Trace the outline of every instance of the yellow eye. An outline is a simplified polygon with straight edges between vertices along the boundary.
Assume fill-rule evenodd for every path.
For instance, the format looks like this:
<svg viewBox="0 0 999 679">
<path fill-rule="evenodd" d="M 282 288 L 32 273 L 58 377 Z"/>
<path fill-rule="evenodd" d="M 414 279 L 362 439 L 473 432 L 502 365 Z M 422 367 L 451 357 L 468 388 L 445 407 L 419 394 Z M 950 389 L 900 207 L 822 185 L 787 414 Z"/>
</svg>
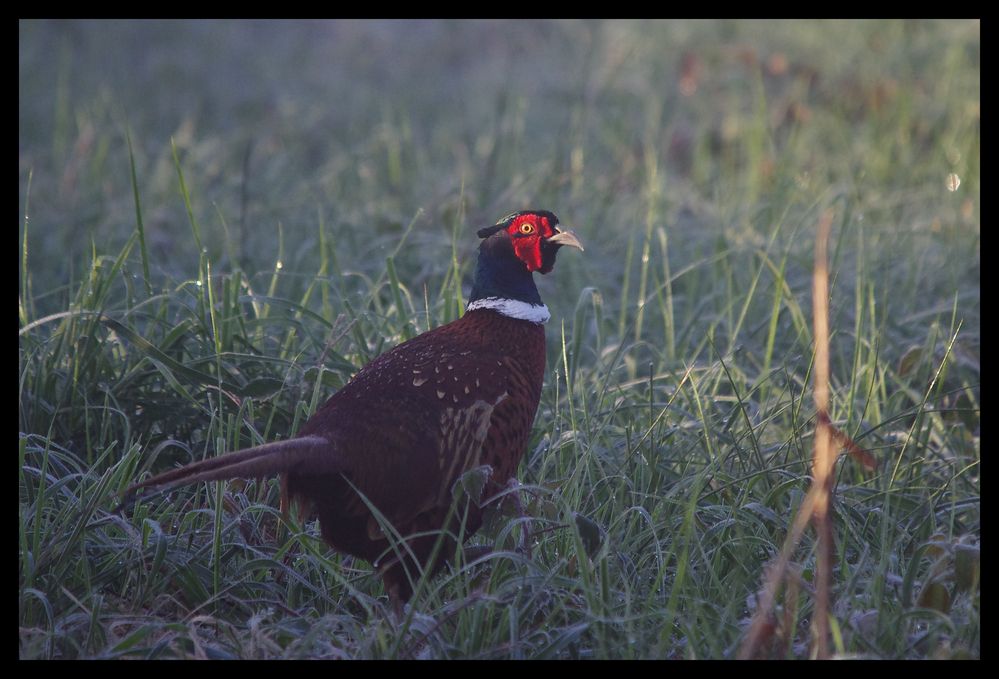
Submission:
<svg viewBox="0 0 999 679">
<path fill-rule="evenodd" d="M 530 223 L 526 222 L 520 225 L 519 229 L 522 234 L 530 234 L 534 232 L 534 226 Z"/>
</svg>

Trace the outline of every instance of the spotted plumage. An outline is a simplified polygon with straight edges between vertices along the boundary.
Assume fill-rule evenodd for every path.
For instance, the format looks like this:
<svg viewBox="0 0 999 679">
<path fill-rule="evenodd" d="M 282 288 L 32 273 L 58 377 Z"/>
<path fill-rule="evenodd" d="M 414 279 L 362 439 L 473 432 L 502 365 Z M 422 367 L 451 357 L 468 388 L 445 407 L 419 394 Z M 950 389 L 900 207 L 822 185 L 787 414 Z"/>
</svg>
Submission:
<svg viewBox="0 0 999 679">
<path fill-rule="evenodd" d="M 527 443 L 539 403 L 545 367 L 545 336 L 542 323 L 549 317 L 533 282 L 532 271 L 551 272 L 558 249 L 565 245 L 582 248 L 573 233 L 559 230 L 556 215 L 543 210 L 510 214 L 494 226 L 479 230 L 482 240 L 468 309 L 462 317 L 401 344 L 370 362 L 316 412 L 293 439 L 235 452 L 165 473 L 132 487 L 174 485 L 235 477 L 282 474 L 282 506 L 294 502 L 318 516 L 322 538 L 335 549 L 367 560 L 378 566 L 390 595 L 397 603 L 408 600 L 419 572 L 412 558 L 401 558 L 368 506 L 373 504 L 406 541 L 406 546 L 421 566 L 435 570 L 441 561 L 429 562 L 440 529 L 456 532 L 457 525 L 445 526 L 455 483 L 468 471 L 487 465 L 491 472 L 484 496 L 493 496 L 513 478 Z M 464 535 L 471 535 L 481 525 L 481 508 L 474 502 L 463 507 Z M 454 541 L 447 541 L 439 554 L 453 553 Z"/>
</svg>

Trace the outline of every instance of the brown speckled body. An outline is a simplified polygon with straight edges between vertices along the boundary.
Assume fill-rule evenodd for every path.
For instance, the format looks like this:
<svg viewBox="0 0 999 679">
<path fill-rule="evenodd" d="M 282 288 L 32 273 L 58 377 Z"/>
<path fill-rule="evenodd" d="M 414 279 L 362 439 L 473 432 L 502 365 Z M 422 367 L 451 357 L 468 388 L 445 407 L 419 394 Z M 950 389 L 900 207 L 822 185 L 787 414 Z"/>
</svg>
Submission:
<svg viewBox="0 0 999 679">
<path fill-rule="evenodd" d="M 486 464 L 494 470 L 484 496 L 491 496 L 511 479 L 523 455 L 538 407 L 545 369 L 545 339 L 543 326 L 483 309 L 468 312 L 460 319 L 409 340 L 375 359 L 326 402 L 299 432 L 299 437 L 318 435 L 330 440 L 329 454 L 339 455 L 342 472 L 323 475 L 286 473 L 283 486 L 288 499 L 312 506 L 319 518 L 323 538 L 336 549 L 379 564 L 388 589 L 404 600 L 409 596 L 409 580 L 374 517 L 351 484 L 387 517 L 401 536 L 442 529 L 452 500 L 452 486 L 464 472 Z M 436 540 L 435 534 L 407 541 L 414 554 L 425 565 Z M 466 537 L 481 524 L 481 511 L 472 503 L 465 524 Z M 419 573 L 408 564 L 414 580 Z M 441 553 L 454 549 L 453 541 Z"/>
</svg>

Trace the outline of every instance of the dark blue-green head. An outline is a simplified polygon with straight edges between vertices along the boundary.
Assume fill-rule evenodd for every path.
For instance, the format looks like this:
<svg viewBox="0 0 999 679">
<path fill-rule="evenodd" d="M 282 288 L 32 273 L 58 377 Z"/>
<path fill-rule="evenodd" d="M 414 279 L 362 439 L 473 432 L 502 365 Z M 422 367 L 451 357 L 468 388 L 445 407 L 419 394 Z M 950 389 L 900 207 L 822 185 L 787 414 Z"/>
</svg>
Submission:
<svg viewBox="0 0 999 679">
<path fill-rule="evenodd" d="M 517 300 L 532 304 L 542 304 L 532 276 L 534 270 L 546 275 L 553 269 L 558 251 L 563 245 L 583 250 L 583 246 L 573 232 L 558 228 L 559 220 L 553 212 L 542 210 L 525 210 L 506 215 L 493 226 L 479 229 L 478 234 L 482 240 L 470 301 L 485 298 L 497 298 Z"/>
</svg>

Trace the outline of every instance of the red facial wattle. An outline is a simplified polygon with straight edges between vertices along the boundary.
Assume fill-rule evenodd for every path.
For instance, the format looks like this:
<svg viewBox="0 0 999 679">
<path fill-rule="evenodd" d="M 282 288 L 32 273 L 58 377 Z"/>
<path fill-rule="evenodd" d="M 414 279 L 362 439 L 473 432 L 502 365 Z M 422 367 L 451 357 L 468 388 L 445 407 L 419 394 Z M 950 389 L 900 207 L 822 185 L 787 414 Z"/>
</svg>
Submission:
<svg viewBox="0 0 999 679">
<path fill-rule="evenodd" d="M 532 272 L 541 268 L 542 262 L 540 247 L 540 238 L 536 235 L 530 237 L 514 239 L 514 248 L 517 256 L 526 266 L 528 270 Z"/>
<path fill-rule="evenodd" d="M 541 269 L 543 265 L 541 247 L 541 239 L 550 237 L 555 234 L 547 217 L 541 215 L 525 214 L 516 218 L 507 229 L 512 239 L 516 255 L 525 265 L 529 271 L 533 272 Z"/>
</svg>

